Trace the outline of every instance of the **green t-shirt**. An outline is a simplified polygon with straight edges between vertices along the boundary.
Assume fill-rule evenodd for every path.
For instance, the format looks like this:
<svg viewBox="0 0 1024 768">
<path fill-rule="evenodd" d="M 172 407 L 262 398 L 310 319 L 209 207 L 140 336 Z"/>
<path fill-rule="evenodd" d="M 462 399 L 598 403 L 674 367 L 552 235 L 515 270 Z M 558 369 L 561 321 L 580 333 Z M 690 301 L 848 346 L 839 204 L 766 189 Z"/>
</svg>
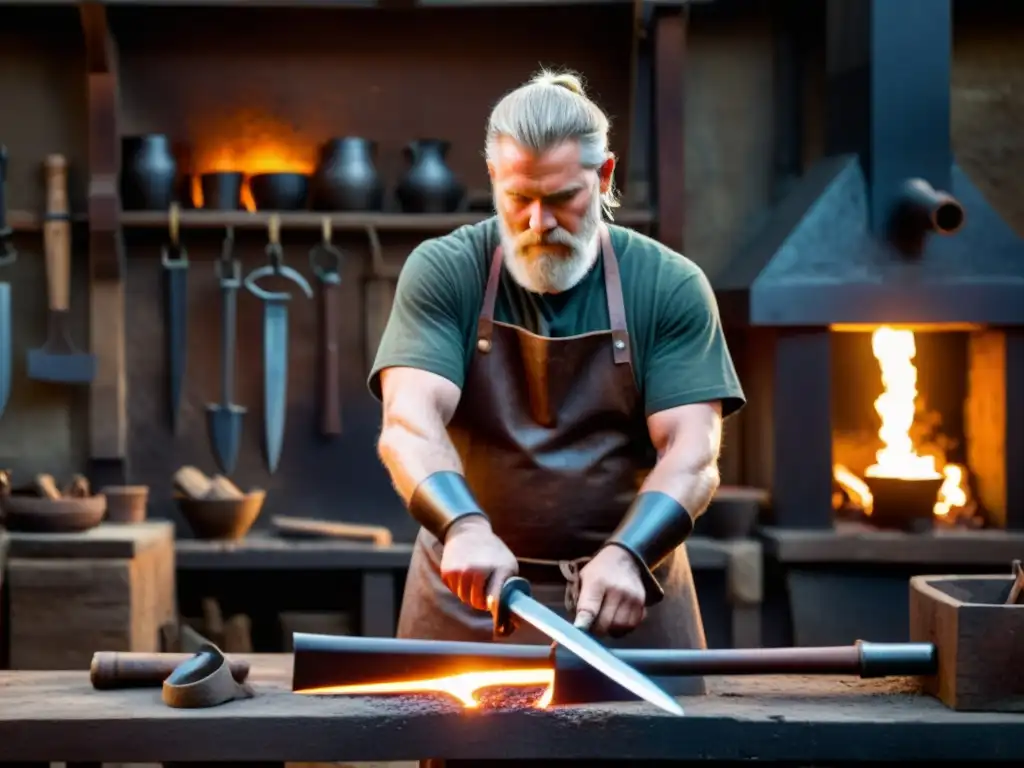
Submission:
<svg viewBox="0 0 1024 768">
<path fill-rule="evenodd" d="M 697 265 L 653 240 L 627 228 L 609 225 L 612 244 L 618 259 L 635 375 L 647 416 L 676 406 L 721 399 L 725 416 L 737 411 L 746 401 L 725 341 L 715 296 L 705 275 Z M 476 346 L 476 329 L 491 260 L 499 241 L 497 220 L 492 218 L 420 244 L 409 256 L 399 278 L 393 307 L 368 381 L 372 394 L 380 399 L 380 372 L 387 367 L 411 367 L 435 373 L 462 387 Z M 558 294 L 537 294 L 524 289 L 503 268 L 496 300 L 495 320 L 521 327 L 532 333 L 557 338 L 610 329 L 602 262 L 599 258 L 594 269 L 571 290 Z"/>
</svg>

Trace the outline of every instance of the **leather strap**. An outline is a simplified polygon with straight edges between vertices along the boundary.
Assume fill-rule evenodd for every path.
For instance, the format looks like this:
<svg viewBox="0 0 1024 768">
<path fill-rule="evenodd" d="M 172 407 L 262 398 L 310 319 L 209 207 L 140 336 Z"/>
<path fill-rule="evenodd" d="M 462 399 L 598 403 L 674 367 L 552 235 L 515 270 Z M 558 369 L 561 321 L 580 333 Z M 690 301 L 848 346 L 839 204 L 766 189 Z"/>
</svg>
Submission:
<svg viewBox="0 0 1024 768">
<path fill-rule="evenodd" d="M 630 342 L 627 327 L 620 271 L 607 226 L 603 222 L 599 228 L 599 238 L 603 262 L 606 296 L 613 347 L 613 356 L 615 364 L 631 364 Z M 503 259 L 503 250 L 500 245 L 495 249 L 492 259 L 480 314 L 478 318 L 477 344 L 478 350 L 485 353 L 490 350 L 494 321 L 494 313 Z"/>
</svg>

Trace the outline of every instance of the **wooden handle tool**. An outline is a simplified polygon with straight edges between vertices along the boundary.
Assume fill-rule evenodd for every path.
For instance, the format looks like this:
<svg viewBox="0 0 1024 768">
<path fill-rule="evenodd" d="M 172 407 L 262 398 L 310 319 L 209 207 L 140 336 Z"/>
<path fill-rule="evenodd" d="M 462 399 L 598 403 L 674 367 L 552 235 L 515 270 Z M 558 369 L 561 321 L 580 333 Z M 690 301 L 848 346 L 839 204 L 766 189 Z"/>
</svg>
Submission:
<svg viewBox="0 0 1024 768">
<path fill-rule="evenodd" d="M 93 656 L 90 667 L 90 681 L 96 690 L 109 690 L 145 687 L 160 687 L 176 668 L 184 662 L 194 658 L 194 654 L 179 653 L 96 652 Z M 242 683 L 247 679 L 250 669 L 249 663 L 243 660 L 229 659 L 228 663 L 235 682 Z"/>
<path fill-rule="evenodd" d="M 44 230 L 49 306 L 51 310 L 64 311 L 69 310 L 71 234 L 67 188 L 67 160 L 61 155 L 54 154 L 47 157 L 45 162 L 46 192 L 47 203 Z"/>
</svg>

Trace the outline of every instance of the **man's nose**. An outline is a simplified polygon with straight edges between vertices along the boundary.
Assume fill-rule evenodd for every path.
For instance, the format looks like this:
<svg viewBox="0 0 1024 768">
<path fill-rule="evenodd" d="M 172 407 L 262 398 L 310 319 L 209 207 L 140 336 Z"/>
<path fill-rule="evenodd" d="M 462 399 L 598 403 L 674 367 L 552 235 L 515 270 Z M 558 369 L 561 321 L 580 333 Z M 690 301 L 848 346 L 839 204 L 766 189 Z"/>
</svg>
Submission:
<svg viewBox="0 0 1024 768">
<path fill-rule="evenodd" d="M 535 201 L 531 204 L 529 225 L 530 229 L 537 232 L 547 232 L 556 227 L 556 219 L 547 207 L 540 201 Z"/>
</svg>

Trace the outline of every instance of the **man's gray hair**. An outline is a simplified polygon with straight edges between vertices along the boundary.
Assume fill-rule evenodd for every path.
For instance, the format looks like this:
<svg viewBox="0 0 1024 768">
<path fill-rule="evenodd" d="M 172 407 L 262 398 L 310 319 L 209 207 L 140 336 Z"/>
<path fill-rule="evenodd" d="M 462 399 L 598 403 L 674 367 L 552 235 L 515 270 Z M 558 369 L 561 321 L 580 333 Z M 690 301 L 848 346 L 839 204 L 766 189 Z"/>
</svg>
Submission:
<svg viewBox="0 0 1024 768">
<path fill-rule="evenodd" d="M 486 151 L 488 159 L 493 159 L 498 139 L 508 137 L 530 151 L 540 154 L 564 142 L 574 140 L 579 143 L 581 164 L 588 169 L 599 169 L 610 156 L 608 148 L 609 119 L 601 109 L 586 96 L 581 78 L 573 73 L 541 71 L 527 83 L 505 95 L 492 110 L 487 126 Z M 602 197 L 602 206 L 607 217 L 611 218 L 612 209 L 620 206 L 613 185 Z"/>
</svg>

